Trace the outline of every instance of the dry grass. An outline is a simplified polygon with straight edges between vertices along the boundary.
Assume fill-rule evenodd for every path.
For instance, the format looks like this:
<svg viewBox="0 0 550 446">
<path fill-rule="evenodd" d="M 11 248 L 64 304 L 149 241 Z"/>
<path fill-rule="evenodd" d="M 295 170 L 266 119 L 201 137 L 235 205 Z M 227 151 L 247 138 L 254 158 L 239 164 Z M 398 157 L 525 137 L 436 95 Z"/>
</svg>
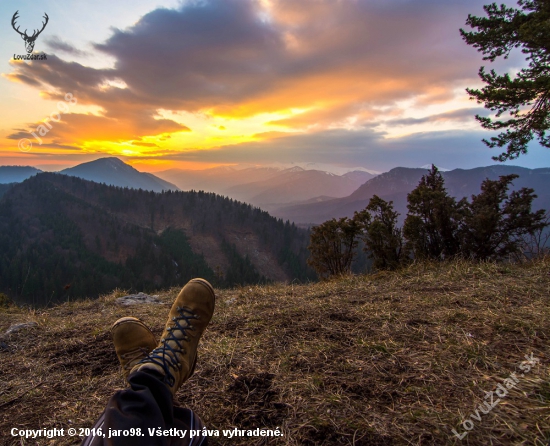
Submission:
<svg viewBox="0 0 550 446">
<path fill-rule="evenodd" d="M 215 316 L 200 345 L 200 359 L 195 374 L 178 393 L 179 403 L 195 410 L 211 429 L 281 427 L 285 438 L 217 439 L 212 444 L 362 445 L 419 444 L 460 444 L 477 445 L 524 444 L 547 445 L 550 440 L 550 343 L 550 259 L 535 262 L 518 265 L 455 263 L 414 265 L 400 272 L 353 277 L 318 284 L 250 287 L 219 292 Z M 0 311 L 0 333 L 16 322 L 36 321 L 39 327 L 11 335 L 0 350 L 0 442 L 4 444 L 52 444 L 45 440 L 22 443 L 9 435 L 9 428 L 91 427 L 114 390 L 124 386 L 109 336 L 109 327 L 119 317 L 133 315 L 145 321 L 158 336 L 162 330 L 168 309 L 178 290 L 174 289 L 160 295 L 165 304 L 120 309 L 114 302 L 117 292 L 96 301 L 68 303 L 40 312 L 11 308 Z M 518 373 L 519 383 L 490 413 L 484 415 L 462 442 L 452 435 L 451 428 L 463 433 L 462 423 L 484 400 L 485 392 L 493 389 L 513 372 Z M 541 362 L 522 378 L 518 368 L 525 355 L 533 353 Z M 53 444 L 72 444 L 68 437 Z"/>
</svg>

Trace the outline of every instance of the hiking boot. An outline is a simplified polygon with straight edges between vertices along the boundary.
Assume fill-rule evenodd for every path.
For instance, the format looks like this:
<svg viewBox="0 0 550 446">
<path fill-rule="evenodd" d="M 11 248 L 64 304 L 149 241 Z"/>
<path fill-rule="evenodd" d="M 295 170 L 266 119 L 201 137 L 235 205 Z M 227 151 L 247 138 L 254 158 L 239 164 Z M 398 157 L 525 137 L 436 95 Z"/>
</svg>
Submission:
<svg viewBox="0 0 550 446">
<path fill-rule="evenodd" d="M 111 329 L 111 334 L 117 356 L 122 367 L 123 375 L 127 379 L 131 369 L 142 360 L 156 347 L 157 343 L 155 336 L 147 326 L 137 318 L 131 317 L 123 317 L 115 322 Z"/>
<path fill-rule="evenodd" d="M 193 374 L 196 362 L 198 341 L 206 328 L 213 314 L 215 303 L 215 294 L 211 285 L 205 279 L 192 279 L 183 288 L 176 299 L 170 311 L 168 320 L 159 345 L 144 359 L 134 366 L 131 372 L 150 370 L 162 375 L 164 382 L 174 395 L 184 382 Z"/>
</svg>

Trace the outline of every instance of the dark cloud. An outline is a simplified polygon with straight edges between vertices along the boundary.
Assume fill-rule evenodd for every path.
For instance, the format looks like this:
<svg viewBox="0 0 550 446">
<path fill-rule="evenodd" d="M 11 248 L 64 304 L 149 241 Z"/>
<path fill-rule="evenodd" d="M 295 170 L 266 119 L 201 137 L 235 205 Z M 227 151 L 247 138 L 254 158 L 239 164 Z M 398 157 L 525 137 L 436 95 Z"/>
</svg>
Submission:
<svg viewBox="0 0 550 446">
<path fill-rule="evenodd" d="M 276 110 L 290 106 L 311 105 L 316 96 L 321 102 L 333 101 L 346 113 L 342 103 L 389 102 L 430 91 L 458 80 L 475 78 L 478 66 L 470 48 L 461 41 L 458 30 L 468 13 L 479 8 L 479 1 L 445 2 L 430 0 L 375 2 L 366 1 L 340 2 L 321 0 L 316 2 L 274 1 L 270 20 L 262 20 L 260 5 L 253 0 L 212 0 L 184 4 L 179 10 L 157 9 L 147 14 L 132 28 L 115 31 L 109 40 L 94 47 L 115 58 L 115 69 L 95 69 L 55 58 L 48 64 L 18 65 L 13 76 L 26 83 L 47 84 L 59 91 L 75 91 L 82 99 L 104 107 L 107 114 L 123 106 L 194 111 L 212 107 L 220 112 L 250 114 L 258 111 L 253 104 L 261 105 L 261 111 Z M 108 80 L 123 80 L 128 89 L 99 89 Z"/>
<path fill-rule="evenodd" d="M 42 82 L 36 78 L 31 75 L 32 76 L 29 76 L 20 72 L 15 72 L 17 73 L 12 73 L 6 76 L 7 78 L 12 80 L 15 81 L 19 81 L 28 85 L 38 87 L 42 86 Z"/>
<path fill-rule="evenodd" d="M 428 116 L 421 118 L 408 118 L 391 120 L 387 121 L 387 125 L 410 125 L 428 123 L 451 121 L 471 122 L 474 121 L 476 115 L 485 116 L 489 115 L 486 110 L 478 108 L 465 108 L 447 112 Z"/>
<path fill-rule="evenodd" d="M 17 129 L 19 130 L 15 133 L 9 134 L 6 138 L 14 140 L 19 140 L 23 138 L 29 138 L 30 134 L 29 131 L 20 129 Z"/>
<path fill-rule="evenodd" d="M 76 48 L 72 45 L 62 40 L 57 36 L 52 36 L 44 40 L 46 44 L 51 50 L 64 52 L 65 53 L 76 56 L 88 56 L 89 54 L 88 52 L 80 50 Z"/>
<path fill-rule="evenodd" d="M 48 144 L 43 144 L 39 146 L 42 148 L 51 148 L 64 150 L 79 151 L 83 150 L 79 147 L 67 145 L 56 143 L 50 143 Z"/>
<path fill-rule="evenodd" d="M 179 10 L 158 9 L 146 15 L 130 30 L 125 31 L 117 30 L 107 42 L 94 47 L 116 58 L 115 71 L 142 100 L 150 104 L 175 109 L 198 110 L 206 105 L 218 102 L 236 102 L 263 90 L 269 82 L 274 80 L 284 62 L 283 44 L 280 33 L 271 26 L 260 21 L 257 3 L 245 0 L 216 0 L 205 2 L 195 2 L 185 5 Z"/>
</svg>

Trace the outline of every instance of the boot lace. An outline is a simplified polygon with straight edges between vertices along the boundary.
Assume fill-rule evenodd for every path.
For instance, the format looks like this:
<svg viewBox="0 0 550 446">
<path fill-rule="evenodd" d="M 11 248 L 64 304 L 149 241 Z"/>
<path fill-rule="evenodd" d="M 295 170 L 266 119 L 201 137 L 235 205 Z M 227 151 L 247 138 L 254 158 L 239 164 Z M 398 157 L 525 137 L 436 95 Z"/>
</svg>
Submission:
<svg viewBox="0 0 550 446">
<path fill-rule="evenodd" d="M 191 340 L 186 331 L 196 331 L 190 321 L 200 318 L 195 314 L 185 307 L 176 307 L 179 315 L 172 318 L 173 324 L 167 328 L 168 334 L 165 338 L 161 339 L 161 345 L 156 348 L 145 358 L 139 363 L 153 363 L 162 367 L 165 374 L 165 381 L 171 388 L 175 383 L 176 379 L 171 370 L 174 369 L 179 370 L 182 363 L 178 360 L 179 355 L 184 355 L 185 351 L 183 347 L 183 342 Z M 185 320 L 185 325 L 180 324 Z M 179 331 L 182 334 L 175 334 Z"/>
</svg>

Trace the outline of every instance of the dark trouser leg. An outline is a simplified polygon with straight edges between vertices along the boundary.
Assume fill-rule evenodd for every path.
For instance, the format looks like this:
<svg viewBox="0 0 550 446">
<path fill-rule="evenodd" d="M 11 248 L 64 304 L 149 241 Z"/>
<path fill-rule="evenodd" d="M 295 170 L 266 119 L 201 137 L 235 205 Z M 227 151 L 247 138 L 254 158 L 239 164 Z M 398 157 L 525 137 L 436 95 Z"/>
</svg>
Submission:
<svg viewBox="0 0 550 446">
<path fill-rule="evenodd" d="M 189 431 L 202 429 L 203 423 L 191 410 L 178 407 L 174 408 L 172 394 L 162 380 L 162 376 L 152 371 L 138 371 L 128 377 L 131 388 L 115 392 L 109 401 L 105 410 L 94 427 L 96 429 L 100 427 L 105 437 L 89 437 L 83 441 L 82 446 L 106 445 L 111 446 L 126 446 L 130 444 L 137 446 L 150 446 L 157 445 L 161 446 L 176 445 L 204 446 L 208 443 L 206 438 L 198 437 L 190 438 Z M 157 430 L 165 431 L 172 428 L 178 430 L 180 436 L 182 431 L 188 431 L 183 439 L 176 436 L 156 436 Z M 139 428 L 141 436 L 114 436 L 113 433 L 126 430 L 130 432 L 132 428 L 136 433 Z M 154 435 L 150 437 L 150 429 L 154 430 Z"/>
</svg>

